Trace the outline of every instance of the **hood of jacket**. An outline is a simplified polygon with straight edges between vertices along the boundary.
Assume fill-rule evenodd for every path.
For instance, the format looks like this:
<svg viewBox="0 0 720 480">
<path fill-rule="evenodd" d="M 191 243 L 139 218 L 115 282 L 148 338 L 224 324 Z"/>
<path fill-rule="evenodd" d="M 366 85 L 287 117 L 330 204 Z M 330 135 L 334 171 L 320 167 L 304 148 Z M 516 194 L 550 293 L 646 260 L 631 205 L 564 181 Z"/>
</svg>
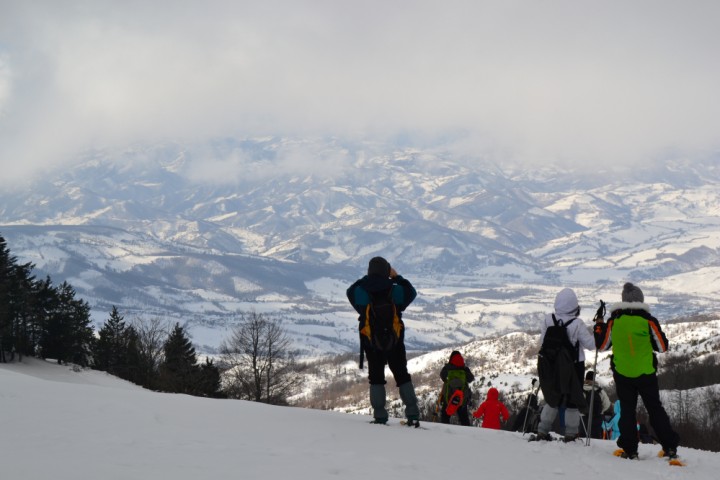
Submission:
<svg viewBox="0 0 720 480">
<path fill-rule="evenodd" d="M 612 305 L 609 309 L 610 313 L 620 310 L 643 310 L 650 313 L 650 307 L 646 303 L 636 302 L 619 302 Z"/>
<path fill-rule="evenodd" d="M 487 395 L 487 400 L 492 401 L 497 401 L 499 397 L 499 393 L 497 389 L 493 387 L 488 390 Z"/>
<path fill-rule="evenodd" d="M 559 320 L 568 321 L 577 317 L 579 313 L 577 308 L 579 307 L 577 297 L 574 291 L 569 288 L 565 288 L 556 295 L 554 306 L 555 315 Z"/>
</svg>

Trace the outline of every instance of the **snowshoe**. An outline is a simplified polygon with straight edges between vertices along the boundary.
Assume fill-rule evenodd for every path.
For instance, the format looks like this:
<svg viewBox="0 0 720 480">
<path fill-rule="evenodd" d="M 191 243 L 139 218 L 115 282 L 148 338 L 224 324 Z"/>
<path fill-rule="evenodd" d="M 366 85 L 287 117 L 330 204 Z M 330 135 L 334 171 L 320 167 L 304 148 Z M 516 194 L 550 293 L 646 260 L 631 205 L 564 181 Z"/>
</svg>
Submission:
<svg viewBox="0 0 720 480">
<path fill-rule="evenodd" d="M 464 399 L 464 393 L 460 390 L 455 390 L 455 391 L 450 398 L 447 405 L 446 410 L 446 415 L 450 416 L 454 415 L 458 409 L 462 404 Z"/>
<path fill-rule="evenodd" d="M 670 449 L 666 450 L 660 450 L 657 456 L 668 460 L 669 465 L 676 466 L 686 466 L 686 463 L 682 460 L 680 458 L 677 453 L 676 449 Z"/>
</svg>

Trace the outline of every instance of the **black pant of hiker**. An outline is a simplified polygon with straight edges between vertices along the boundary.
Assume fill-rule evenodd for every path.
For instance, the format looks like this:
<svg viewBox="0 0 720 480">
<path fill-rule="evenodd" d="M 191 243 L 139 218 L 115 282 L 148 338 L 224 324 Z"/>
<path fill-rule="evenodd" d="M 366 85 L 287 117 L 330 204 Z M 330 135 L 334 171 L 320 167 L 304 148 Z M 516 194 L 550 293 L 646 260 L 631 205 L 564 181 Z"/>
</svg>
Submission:
<svg viewBox="0 0 720 480">
<path fill-rule="evenodd" d="M 465 426 L 470 426 L 468 407 L 467 403 L 463 403 L 456 411 L 460 425 Z M 447 405 L 443 403 L 441 406 L 441 423 L 446 424 L 450 424 L 450 417 L 446 411 Z"/>
<path fill-rule="evenodd" d="M 621 410 L 619 424 L 620 436 L 617 441 L 617 445 L 628 453 L 633 453 L 637 452 L 639 441 L 638 437 L 636 412 L 638 395 L 642 398 L 645 407 L 648 413 L 650 424 L 665 451 L 677 449 L 679 442 L 679 435 L 673 430 L 668 416 L 660 400 L 658 383 L 656 374 L 647 374 L 634 378 L 626 377 L 614 372 L 614 379 Z"/>
<path fill-rule="evenodd" d="M 388 419 L 388 413 L 385 407 L 386 403 L 385 374 L 385 364 L 389 366 L 397 385 L 401 399 L 405 407 L 406 418 L 410 421 L 418 421 L 420 414 L 417 399 L 407 366 L 406 350 L 402 342 L 389 352 L 380 352 L 371 348 L 366 348 L 365 353 L 368 363 L 368 372 L 370 387 L 370 401 L 376 423 L 385 423 Z"/>
<path fill-rule="evenodd" d="M 391 371 L 398 387 L 412 380 L 407 368 L 407 362 L 405 345 L 401 342 L 391 351 L 386 353 L 369 348 L 365 348 L 365 354 L 368 364 L 368 373 L 369 383 L 372 385 L 386 384 L 385 375 L 385 365 L 387 364 Z"/>
</svg>

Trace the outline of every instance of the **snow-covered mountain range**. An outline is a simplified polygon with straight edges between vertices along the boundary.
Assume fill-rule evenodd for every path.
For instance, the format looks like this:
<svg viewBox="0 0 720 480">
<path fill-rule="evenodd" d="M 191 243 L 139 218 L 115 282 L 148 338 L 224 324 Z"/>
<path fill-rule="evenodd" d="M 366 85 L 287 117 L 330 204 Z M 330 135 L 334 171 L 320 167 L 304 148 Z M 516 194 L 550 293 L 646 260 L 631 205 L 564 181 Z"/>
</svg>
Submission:
<svg viewBox="0 0 720 480">
<path fill-rule="evenodd" d="M 34 262 L 38 276 L 48 274 L 57 282 L 68 280 L 92 307 L 94 320 L 102 324 L 114 304 L 127 317 L 158 317 L 186 324 L 199 350 L 211 354 L 243 312 L 254 311 L 282 319 L 302 356 L 353 351 L 357 342 L 355 315 L 346 302 L 345 288 L 365 272 L 370 257 L 381 254 L 417 286 L 419 297 L 406 314 L 409 347 L 420 350 L 442 349 L 501 332 L 534 330 L 541 315 L 550 309 L 556 291 L 565 285 L 575 288 L 588 318 L 600 300 L 616 301 L 624 281 L 638 282 L 657 316 L 664 320 L 717 311 L 720 269 L 720 170 L 716 157 L 703 162 L 674 161 L 643 168 L 587 172 L 500 165 L 438 149 L 343 143 L 337 140 L 262 139 L 228 140 L 201 147 L 171 144 L 116 152 L 92 152 L 67 170 L 52 172 L 26 186 L 0 189 L 0 233 L 19 260 Z"/>
</svg>

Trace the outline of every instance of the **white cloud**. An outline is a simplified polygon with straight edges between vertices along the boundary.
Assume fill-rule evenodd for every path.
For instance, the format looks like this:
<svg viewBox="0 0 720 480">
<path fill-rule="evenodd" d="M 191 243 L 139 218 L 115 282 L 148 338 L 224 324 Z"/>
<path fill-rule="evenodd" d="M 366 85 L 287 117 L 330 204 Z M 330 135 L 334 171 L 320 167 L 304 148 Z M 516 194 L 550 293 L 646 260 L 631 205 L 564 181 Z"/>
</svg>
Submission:
<svg viewBox="0 0 720 480">
<path fill-rule="evenodd" d="M 2 116 L 5 109 L 5 105 L 10 95 L 11 75 L 10 69 L 5 55 L 0 55 L 0 116 Z"/>
<path fill-rule="evenodd" d="M 197 141 L 225 135 L 337 135 L 349 137 L 390 136 L 404 130 L 431 137 L 461 130 L 476 154 L 527 161 L 624 162 L 650 159 L 670 149 L 681 153 L 718 150 L 720 65 L 715 59 L 720 33 L 714 22 L 720 12 L 718 2 L 698 1 L 690 5 L 669 1 L 608 2 L 594 3 L 561 1 L 342 2 L 313 0 L 250 2 L 74 1 L 7 2 L 0 24 L 0 159 L 4 166 L 16 158 L 15 176 L 72 156 L 82 148 L 167 139 Z"/>
</svg>

